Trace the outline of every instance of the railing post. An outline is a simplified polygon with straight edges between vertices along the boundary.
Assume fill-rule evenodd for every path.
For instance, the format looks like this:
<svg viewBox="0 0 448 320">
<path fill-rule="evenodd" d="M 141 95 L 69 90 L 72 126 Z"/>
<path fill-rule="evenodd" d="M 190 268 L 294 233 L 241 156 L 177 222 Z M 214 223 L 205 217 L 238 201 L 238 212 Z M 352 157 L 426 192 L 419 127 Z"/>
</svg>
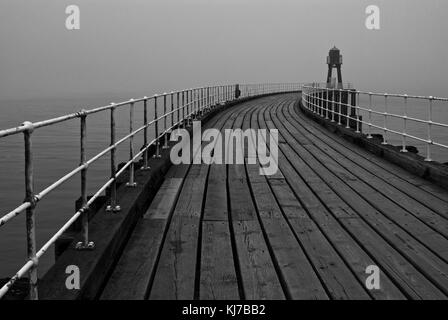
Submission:
<svg viewBox="0 0 448 320">
<path fill-rule="evenodd" d="M 432 126 L 433 120 L 432 122 L 433 104 L 433 96 L 430 96 L 429 99 L 428 119 L 427 126 L 427 141 L 428 139 L 427 146 L 427 154 L 425 160 L 425 161 L 430 162 L 432 161 L 431 156 L 431 145 L 433 144 L 432 137 Z"/>
<path fill-rule="evenodd" d="M 190 106 L 191 96 L 190 91 L 188 88 L 186 91 L 186 111 L 187 123 L 187 127 L 190 127 L 191 123 L 191 119 Z"/>
<path fill-rule="evenodd" d="M 177 95 L 177 125 L 179 128 L 180 124 L 180 93 L 178 90 Z"/>
<path fill-rule="evenodd" d="M 319 90 L 319 100 L 320 116 L 323 117 L 324 117 L 324 92 L 323 90 Z M 289 91 L 289 87 L 287 84 L 286 89 L 286 91 Z"/>
<path fill-rule="evenodd" d="M 204 113 L 205 103 L 205 98 L 204 89 L 202 86 L 199 90 L 199 94 L 200 108 L 200 115 L 201 117 Z"/>
<path fill-rule="evenodd" d="M 186 121 L 185 116 L 185 91 L 182 91 L 182 128 L 186 129 L 185 119 Z"/>
<path fill-rule="evenodd" d="M 204 95 L 204 112 L 205 114 L 208 107 L 208 102 L 207 87 L 204 87 L 203 91 Z"/>
<path fill-rule="evenodd" d="M 161 157 L 160 152 L 159 130 L 158 125 L 158 110 L 157 101 L 158 95 L 154 95 L 154 115 L 155 127 L 156 151 L 154 155 L 152 156 L 155 158 L 159 158 Z"/>
<path fill-rule="evenodd" d="M 25 163 L 25 201 L 31 204 L 26 210 L 27 249 L 27 255 L 29 260 L 33 262 L 33 266 L 29 269 L 29 300 L 38 300 L 38 283 L 37 285 L 38 278 L 37 274 L 38 260 L 36 256 L 36 241 L 35 218 L 35 211 L 36 201 L 34 193 L 34 182 L 33 180 L 34 176 L 33 169 L 34 171 L 33 163 L 32 142 L 31 137 L 35 126 L 30 122 L 24 122 L 23 125 L 28 128 L 24 132 Z"/>
<path fill-rule="evenodd" d="M 197 118 L 199 118 L 201 116 L 200 109 L 200 88 L 196 88 L 195 91 L 195 113 Z"/>
<path fill-rule="evenodd" d="M 329 111 L 329 93 L 328 88 L 325 88 L 325 94 L 326 92 L 325 99 L 325 119 L 329 119 L 328 115 Z"/>
<path fill-rule="evenodd" d="M 116 109 L 115 103 L 111 103 L 110 122 L 110 134 L 111 146 L 113 146 L 110 153 L 111 153 L 110 165 L 111 167 L 111 179 L 113 179 L 111 184 L 110 191 L 111 195 L 110 196 L 110 204 L 106 208 L 106 212 L 119 212 L 122 208 L 117 204 L 116 179 L 116 154 L 115 137 L 116 133 L 115 120 L 115 107 Z"/>
<path fill-rule="evenodd" d="M 134 181 L 134 160 L 133 162 L 134 154 L 134 150 L 133 143 L 134 137 L 132 134 L 129 140 L 129 161 L 131 161 L 129 168 L 129 180 L 126 184 L 127 187 L 134 187 L 138 184 Z M 131 135 L 133 131 L 134 111 L 134 101 L 133 99 L 129 100 L 131 101 L 129 105 L 130 109 L 129 132 Z"/>
<path fill-rule="evenodd" d="M 206 95 L 205 88 L 204 86 L 201 90 L 202 107 L 201 110 L 201 116 L 205 113 L 206 103 Z"/>
<path fill-rule="evenodd" d="M 406 93 L 404 96 L 404 112 L 403 121 L 404 121 L 403 125 L 402 144 L 402 149 L 399 151 L 403 153 L 404 153 L 408 152 L 406 147 L 407 141 L 406 143 L 407 125 L 407 102 L 408 96 Z"/>
<path fill-rule="evenodd" d="M 173 101 L 174 97 L 174 93 L 172 90 L 170 94 L 171 110 L 171 131 L 174 126 L 174 99 Z"/>
<path fill-rule="evenodd" d="M 190 110 L 189 115 L 189 122 L 190 126 L 192 125 L 194 118 L 193 119 L 193 114 L 194 108 L 193 110 L 194 102 L 194 92 L 191 88 L 190 92 L 189 109 Z"/>
<path fill-rule="evenodd" d="M 338 89 L 338 102 L 339 100 L 338 107 L 338 125 L 342 125 L 341 119 L 342 117 L 342 89 Z"/>
<path fill-rule="evenodd" d="M 336 105 L 335 89 L 333 88 L 331 88 L 331 122 L 335 122 L 335 103 Z"/>
<path fill-rule="evenodd" d="M 215 103 L 215 87 L 213 86 L 214 87 L 210 87 L 210 104 L 209 108 L 211 111 Z"/>
<path fill-rule="evenodd" d="M 387 125 L 388 107 L 388 95 L 386 92 L 384 95 L 385 100 L 384 115 L 384 121 L 383 136 L 383 140 L 382 144 L 385 145 L 387 145 Z"/>
<path fill-rule="evenodd" d="M 197 100 L 196 96 L 197 90 L 197 88 L 193 89 L 192 90 L 192 98 L 191 103 L 192 107 L 191 109 L 193 120 L 196 120 L 198 117 L 197 110 L 196 112 L 197 107 L 196 106 Z"/>
<path fill-rule="evenodd" d="M 369 116 L 368 133 L 367 138 L 370 139 L 372 138 L 371 132 L 372 134 L 372 127 L 371 129 L 372 123 L 372 92 L 369 92 Z"/>
<path fill-rule="evenodd" d="M 361 133 L 360 123 L 359 106 L 360 97 L 360 93 L 358 92 L 357 94 L 353 95 L 353 99 L 355 99 L 354 104 L 355 104 L 355 108 L 356 126 L 356 133 Z"/>
<path fill-rule="evenodd" d="M 201 117 L 202 115 L 202 107 L 203 103 L 202 98 L 202 87 L 200 88 L 198 88 L 197 93 L 197 98 L 198 106 L 197 104 L 198 110 L 198 117 Z"/>
<path fill-rule="evenodd" d="M 144 99 L 144 134 L 143 132 L 144 138 L 144 148 L 145 150 L 143 154 L 143 165 L 141 168 L 141 170 L 148 170 L 151 168 L 150 167 L 148 163 L 148 144 L 147 139 L 148 127 L 147 108 L 147 103 L 148 97 L 145 96 Z"/>
<path fill-rule="evenodd" d="M 162 148 L 163 149 L 167 149 L 169 148 L 168 143 L 168 139 L 167 122 L 167 93 L 164 93 L 164 144 Z"/>
<path fill-rule="evenodd" d="M 210 87 L 207 87 L 207 110 L 209 110 L 211 105 L 210 92 Z"/>
<path fill-rule="evenodd" d="M 193 121 L 192 117 L 193 115 L 192 108 L 193 94 L 193 90 L 189 89 L 187 91 L 187 114 L 188 120 L 187 125 L 190 127 L 192 125 Z"/>
<path fill-rule="evenodd" d="M 322 90 L 319 89 L 318 94 L 318 98 L 319 114 L 322 118 L 323 116 L 323 104 L 322 97 L 323 99 Z M 285 89 L 286 93 L 288 91 L 288 87 L 286 86 L 285 85 Z"/>
<path fill-rule="evenodd" d="M 356 99 L 350 94 L 349 90 L 344 91 L 347 93 L 346 113 L 346 128 L 349 129 L 350 127 L 350 116 L 352 112 L 351 107 L 351 100 L 354 99 Z M 356 123 L 358 124 L 357 120 Z M 356 111 L 356 106 L 355 109 Z M 355 117 L 357 117 L 356 115 Z"/>
<path fill-rule="evenodd" d="M 89 241 L 89 208 L 85 205 L 87 205 L 87 174 L 86 155 L 85 151 L 86 131 L 86 114 L 85 110 L 81 110 L 80 113 L 80 165 L 84 165 L 80 175 L 81 177 L 81 209 L 80 209 L 82 216 L 81 215 L 82 229 L 82 240 L 76 244 L 76 250 L 91 250 L 95 247 L 93 241 Z"/>
<path fill-rule="evenodd" d="M 313 113 L 317 113 L 315 111 L 315 90 L 314 85 L 311 92 L 311 109 Z"/>
<path fill-rule="evenodd" d="M 213 106 L 216 107 L 217 103 L 217 91 L 218 87 L 216 86 L 214 86 L 213 91 Z"/>
</svg>

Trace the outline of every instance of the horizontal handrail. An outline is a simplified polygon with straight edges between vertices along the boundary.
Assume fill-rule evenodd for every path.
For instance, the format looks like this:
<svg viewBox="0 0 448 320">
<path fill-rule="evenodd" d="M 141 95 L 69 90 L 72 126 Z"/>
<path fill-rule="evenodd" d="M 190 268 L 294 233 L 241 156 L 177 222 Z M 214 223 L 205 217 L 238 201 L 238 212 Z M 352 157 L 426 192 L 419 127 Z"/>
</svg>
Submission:
<svg viewBox="0 0 448 320">
<path fill-rule="evenodd" d="M 438 101 L 448 101 L 448 98 L 442 97 L 431 96 L 413 95 L 409 94 L 389 93 L 383 93 L 368 91 L 364 91 L 352 89 L 352 84 L 348 84 L 342 85 L 342 88 L 335 88 L 325 83 L 314 83 L 312 84 L 305 84 L 304 87 L 308 89 L 311 88 L 318 89 L 347 90 L 354 91 L 360 94 L 363 94 L 375 96 L 382 96 L 386 95 L 390 97 L 406 98 L 413 99 L 421 99 L 423 100 L 431 98 Z"/>
<path fill-rule="evenodd" d="M 361 123 L 367 125 L 367 138 L 372 139 L 372 128 L 378 129 L 383 132 L 383 139 L 382 144 L 388 145 L 388 133 L 401 136 L 401 152 L 407 152 L 407 138 L 412 139 L 426 144 L 426 154 L 425 161 L 432 162 L 431 152 L 434 145 L 448 150 L 448 145 L 441 141 L 435 141 L 432 128 L 436 127 L 448 129 L 448 124 L 433 120 L 433 104 L 435 101 L 444 102 L 448 102 L 448 98 L 402 94 L 376 93 L 351 89 L 335 88 L 329 87 L 325 84 L 308 84 L 303 86 L 302 97 L 303 104 L 305 108 L 333 122 L 337 119 L 340 126 L 343 119 L 348 129 L 350 121 L 354 121 L 356 125 L 356 131 L 360 132 Z M 427 115 L 426 120 L 408 115 L 408 103 L 409 99 L 426 100 Z M 417 136 L 408 133 L 408 129 L 409 121 L 427 125 L 426 137 Z M 389 98 L 398 98 L 403 99 L 403 114 L 389 112 L 390 107 L 389 102 Z M 373 97 L 382 97 L 384 100 L 384 111 L 373 110 Z M 402 119 L 402 131 L 390 128 L 388 121 L 391 118 Z M 361 106 L 360 99 L 362 95 L 368 96 L 369 106 Z M 371 115 L 376 115 L 382 117 L 382 123 L 375 123 Z M 360 111 L 364 111 L 369 115 L 366 121 L 360 117 Z"/>
<path fill-rule="evenodd" d="M 128 188 L 136 185 L 134 178 L 134 164 L 140 157 L 144 158 L 142 170 L 149 170 L 148 159 L 150 146 L 155 146 L 155 152 L 154 157 L 160 157 L 160 150 L 161 138 L 165 138 L 163 147 L 167 147 L 167 134 L 176 127 L 183 127 L 190 126 L 193 119 L 209 111 L 222 104 L 244 98 L 268 94 L 297 91 L 301 90 L 303 84 L 295 83 L 266 83 L 264 84 L 246 84 L 242 85 L 234 84 L 192 88 L 115 103 L 87 110 L 81 110 L 77 112 L 33 123 L 25 122 L 19 126 L 0 131 L 0 138 L 18 134 L 24 134 L 25 164 L 25 198 L 24 202 L 9 212 L 0 217 L 0 227 L 4 225 L 22 212 L 26 211 L 27 241 L 28 260 L 19 270 L 0 290 L 0 299 L 6 294 L 16 281 L 29 273 L 29 299 L 38 299 L 37 272 L 39 259 L 77 219 L 82 218 L 82 241 L 75 246 L 80 250 L 94 250 L 94 243 L 90 241 L 88 232 L 89 228 L 88 213 L 90 207 L 100 195 L 110 188 L 110 199 L 106 210 L 110 212 L 120 212 L 116 191 L 116 181 L 124 172 L 129 171 Z M 67 121 L 80 118 L 80 164 L 75 168 L 36 194 L 33 188 L 33 158 L 32 135 L 35 130 Z M 77 174 L 81 174 L 81 206 L 61 228 L 37 251 L 36 245 L 35 214 L 38 202 Z M 87 119 L 89 115 L 101 112 L 110 112 L 110 145 L 87 160 L 85 151 Z M 87 200 L 86 180 L 89 166 L 109 153 L 110 155 L 110 178 Z M 115 114 L 115 109 L 129 106 L 129 133 L 116 141 Z M 117 172 L 115 152 L 118 146 L 129 141 L 129 159 Z M 137 103 L 143 103 L 144 125 L 134 129 L 134 108 Z M 143 146 L 138 153 L 134 154 L 134 147 L 133 138 L 138 134 L 143 132 Z M 148 122 L 148 105 L 151 101 L 153 105 L 153 119 Z M 155 137 L 148 142 L 148 130 L 151 126 L 155 129 Z M 158 116 L 158 103 L 162 104 L 163 114 Z M 159 124 L 162 120 L 164 129 L 160 131 Z M 169 117 L 172 124 L 167 123 Z"/>
</svg>

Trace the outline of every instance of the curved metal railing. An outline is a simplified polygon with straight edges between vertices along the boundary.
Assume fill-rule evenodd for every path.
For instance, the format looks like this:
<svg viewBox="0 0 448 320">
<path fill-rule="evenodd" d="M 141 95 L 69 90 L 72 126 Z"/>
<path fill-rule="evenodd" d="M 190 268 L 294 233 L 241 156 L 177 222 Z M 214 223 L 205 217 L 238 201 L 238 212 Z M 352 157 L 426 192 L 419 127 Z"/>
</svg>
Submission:
<svg viewBox="0 0 448 320">
<path fill-rule="evenodd" d="M 338 121 L 338 125 L 343 125 L 343 121 L 348 129 L 351 121 L 355 123 L 356 132 L 360 133 L 361 124 L 367 125 L 367 138 L 372 139 L 372 129 L 377 129 L 382 132 L 383 139 L 382 144 L 387 145 L 389 140 L 388 134 L 394 134 L 401 137 L 401 152 L 407 152 L 408 139 L 412 139 L 426 144 L 426 152 L 425 161 L 433 161 L 431 156 L 432 146 L 437 146 L 448 150 L 448 145 L 441 141 L 437 141 L 433 134 L 434 127 L 448 129 L 448 124 L 436 121 L 434 121 L 433 112 L 433 106 L 434 102 L 448 102 L 448 98 L 400 94 L 377 93 L 361 91 L 353 89 L 340 89 L 327 87 L 326 84 L 312 83 L 303 86 L 302 97 L 303 104 L 305 108 L 333 122 Z M 408 101 L 411 99 L 426 101 L 427 111 L 427 115 L 426 119 L 409 116 Z M 424 124 L 426 125 L 426 136 L 419 136 L 409 133 L 409 122 Z M 403 114 L 389 111 L 390 106 L 388 102 L 390 98 L 396 98 L 403 99 Z M 373 101 L 373 97 L 381 97 L 384 101 L 384 110 L 380 111 L 374 110 Z M 390 118 L 402 119 L 402 131 L 392 128 L 389 123 Z M 368 106 L 363 106 L 360 102 L 363 95 L 369 101 Z M 360 117 L 361 111 L 368 115 L 366 121 Z M 383 119 L 373 119 L 372 115 L 378 116 Z M 446 136 L 448 136 L 448 130 Z"/>
<path fill-rule="evenodd" d="M 0 216 L 0 228 L 22 212 L 26 211 L 27 246 L 28 260 L 20 269 L 0 290 L 0 299 L 5 295 L 14 283 L 28 273 L 29 277 L 29 299 L 38 299 L 37 272 L 39 260 L 56 241 L 78 218 L 82 218 L 82 241 L 77 244 L 77 249 L 94 249 L 94 243 L 89 240 L 89 227 L 88 214 L 90 206 L 106 189 L 110 187 L 110 201 L 106 211 L 115 212 L 120 211 L 120 207 L 117 202 L 116 183 L 118 177 L 128 170 L 129 174 L 129 180 L 127 186 L 132 187 L 136 185 L 134 179 L 135 162 L 139 157 L 143 157 L 143 165 L 141 169 L 148 170 L 148 154 L 150 146 L 155 146 L 155 157 L 160 157 L 160 146 L 162 142 L 166 147 L 168 143 L 168 133 L 176 127 L 185 127 L 197 116 L 208 112 L 221 104 L 243 98 L 275 93 L 298 91 L 302 89 L 302 84 L 295 83 L 224 85 L 189 89 L 120 102 L 88 110 L 82 110 L 78 112 L 39 122 L 25 122 L 20 126 L 0 131 L 0 139 L 7 136 L 20 134 L 24 134 L 25 168 L 25 198 L 24 202 L 11 211 Z M 80 118 L 80 165 L 39 192 L 35 193 L 33 185 L 34 176 L 33 171 L 33 153 L 32 140 L 33 132 L 40 128 L 68 121 Z M 76 174 L 80 174 L 81 180 L 81 208 L 37 251 L 36 244 L 35 212 L 38 202 Z M 88 160 L 85 152 L 87 119 L 89 115 L 103 112 L 110 112 L 110 146 L 106 148 Z M 88 167 L 107 154 L 110 154 L 110 177 L 88 201 L 86 187 Z M 129 107 L 129 134 L 116 141 L 115 110 L 126 106 Z M 129 142 L 129 160 L 117 172 L 116 159 L 116 148 L 127 141 Z M 134 130 L 134 109 L 138 103 L 143 105 L 143 126 Z M 135 153 L 133 139 L 139 132 L 143 134 L 143 146 L 139 152 Z M 148 142 L 148 129 L 154 125 L 155 137 Z M 148 108 L 151 101 L 153 106 L 153 119 L 148 122 Z M 163 104 L 163 115 L 158 116 L 158 102 Z M 159 124 L 163 120 L 163 130 L 159 130 Z"/>
</svg>

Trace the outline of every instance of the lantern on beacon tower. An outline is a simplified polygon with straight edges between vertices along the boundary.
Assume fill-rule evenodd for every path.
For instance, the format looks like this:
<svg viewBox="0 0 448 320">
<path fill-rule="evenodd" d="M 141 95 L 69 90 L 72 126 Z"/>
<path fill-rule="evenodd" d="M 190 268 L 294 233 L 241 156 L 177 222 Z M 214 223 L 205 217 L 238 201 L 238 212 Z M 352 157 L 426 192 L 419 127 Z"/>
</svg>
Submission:
<svg viewBox="0 0 448 320">
<path fill-rule="evenodd" d="M 327 81 L 327 86 L 331 85 L 332 76 L 332 72 L 333 68 L 337 68 L 337 76 L 338 84 L 337 88 L 342 88 L 342 75 L 341 71 L 342 59 L 342 55 L 340 54 L 340 50 L 334 46 L 331 50 L 330 48 L 329 54 L 327 57 L 328 70 Z"/>
</svg>

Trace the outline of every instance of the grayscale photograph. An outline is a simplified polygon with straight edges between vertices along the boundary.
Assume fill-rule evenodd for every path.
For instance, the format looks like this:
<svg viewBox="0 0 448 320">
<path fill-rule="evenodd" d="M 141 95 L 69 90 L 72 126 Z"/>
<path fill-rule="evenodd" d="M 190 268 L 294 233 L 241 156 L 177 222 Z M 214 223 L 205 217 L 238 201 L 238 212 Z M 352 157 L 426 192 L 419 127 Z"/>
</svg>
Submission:
<svg viewBox="0 0 448 320">
<path fill-rule="evenodd" d="M 357 307 L 374 309 L 375 303 L 366 300 L 448 300 L 448 1 L 439 0 L 0 0 L 0 307 L 32 300 L 96 301 L 111 310 L 128 308 L 124 300 L 145 300 L 130 307 L 162 312 L 167 319 L 274 319 L 284 312 L 291 317 L 308 304 L 315 313 L 348 309 L 339 303 L 328 305 L 323 300 L 365 301 Z"/>
</svg>

